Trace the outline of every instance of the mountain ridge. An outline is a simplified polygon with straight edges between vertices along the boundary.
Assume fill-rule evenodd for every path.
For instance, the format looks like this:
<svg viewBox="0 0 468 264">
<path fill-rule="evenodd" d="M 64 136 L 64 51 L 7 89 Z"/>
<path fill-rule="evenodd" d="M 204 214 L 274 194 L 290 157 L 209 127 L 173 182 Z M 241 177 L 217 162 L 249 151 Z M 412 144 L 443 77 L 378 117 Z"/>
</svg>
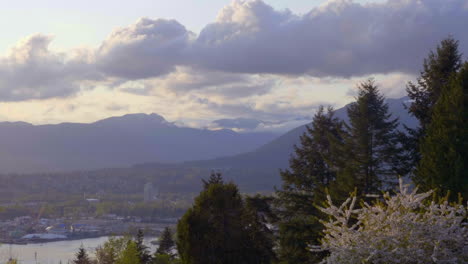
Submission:
<svg viewBox="0 0 468 264">
<path fill-rule="evenodd" d="M 90 123 L 69 123 L 35 125 L 24 122 L 0 122 L 0 173 L 23 173 L 96 169 L 112 167 L 128 167 L 136 163 L 155 161 L 170 163 L 199 159 L 208 159 L 222 156 L 242 153 L 253 149 L 268 142 L 278 135 L 270 133 L 238 133 L 229 129 L 214 130 L 180 127 L 167 121 L 161 116 L 157 114 L 130 114 L 122 116 L 108 118 Z"/>
</svg>

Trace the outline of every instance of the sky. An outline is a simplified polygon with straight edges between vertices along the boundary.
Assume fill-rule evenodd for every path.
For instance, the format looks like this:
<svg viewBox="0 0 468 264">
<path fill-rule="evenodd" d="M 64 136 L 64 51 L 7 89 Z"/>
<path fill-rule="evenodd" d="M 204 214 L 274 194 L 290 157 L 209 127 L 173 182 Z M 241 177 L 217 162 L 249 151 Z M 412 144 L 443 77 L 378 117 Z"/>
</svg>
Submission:
<svg viewBox="0 0 468 264">
<path fill-rule="evenodd" d="M 374 0 L 362 1 L 340 0 L 237 0 L 231 1 L 209 0 L 171 0 L 97 1 L 85 0 L 72 2 L 55 0 L 39 1 L 16 0 L 3 5 L 0 14 L 0 121 L 24 121 L 36 124 L 68 122 L 91 122 L 108 117 L 134 113 L 156 113 L 179 125 L 208 128 L 216 128 L 221 123 L 214 120 L 242 118 L 262 120 L 257 127 L 246 126 L 249 130 L 282 132 L 309 121 L 317 107 L 322 104 L 340 107 L 352 101 L 357 85 L 368 78 L 374 78 L 385 96 L 395 98 L 404 96 L 405 83 L 416 78 L 429 51 L 434 49 L 440 41 L 450 35 L 460 41 L 460 51 L 467 53 L 468 39 L 464 25 L 468 24 L 468 0 Z"/>
</svg>

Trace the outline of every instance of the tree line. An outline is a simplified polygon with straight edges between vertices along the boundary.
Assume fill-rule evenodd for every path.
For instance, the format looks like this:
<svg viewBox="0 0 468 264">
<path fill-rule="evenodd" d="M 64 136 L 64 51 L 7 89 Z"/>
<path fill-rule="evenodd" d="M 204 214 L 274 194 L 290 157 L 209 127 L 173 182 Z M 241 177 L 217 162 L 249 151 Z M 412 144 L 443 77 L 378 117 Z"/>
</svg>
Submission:
<svg viewBox="0 0 468 264">
<path fill-rule="evenodd" d="M 166 227 L 158 240 L 158 249 L 152 254 L 149 249 L 144 243 L 144 235 L 141 229 L 138 231 L 134 238 L 124 237 L 112 237 L 102 245 L 96 248 L 94 253 L 95 257 L 91 257 L 82 244 L 71 263 L 78 264 L 172 264 L 180 263 L 178 259 L 175 258 L 175 245 L 173 237 L 174 235 L 170 228 Z"/>
<path fill-rule="evenodd" d="M 290 169 L 281 172 L 283 185 L 277 192 L 277 206 L 280 217 L 278 238 L 279 242 L 278 253 L 279 263 L 317 263 L 324 255 L 309 250 L 307 245 L 320 243 L 323 227 L 319 220 L 324 217 L 317 207 L 322 204 L 327 193 L 335 200 L 342 201 L 352 192 L 366 200 L 366 196 L 394 189 L 399 177 L 407 177 L 423 190 L 435 189 L 441 197 L 445 196 L 452 201 L 468 198 L 468 62 L 462 62 L 457 40 L 450 37 L 441 42 L 437 49 L 424 60 L 423 69 L 416 83 L 409 82 L 406 89 L 410 102 L 406 107 L 409 113 L 419 121 L 419 126 L 414 129 L 405 127 L 404 131 L 397 130 L 398 122 L 388 111 L 388 107 L 374 80 L 370 79 L 358 85 L 357 100 L 347 107 L 349 121 L 345 122 L 334 117 L 333 109 L 319 109 L 307 131 L 301 138 L 301 144 L 295 148 L 295 152 L 290 159 Z"/>
</svg>

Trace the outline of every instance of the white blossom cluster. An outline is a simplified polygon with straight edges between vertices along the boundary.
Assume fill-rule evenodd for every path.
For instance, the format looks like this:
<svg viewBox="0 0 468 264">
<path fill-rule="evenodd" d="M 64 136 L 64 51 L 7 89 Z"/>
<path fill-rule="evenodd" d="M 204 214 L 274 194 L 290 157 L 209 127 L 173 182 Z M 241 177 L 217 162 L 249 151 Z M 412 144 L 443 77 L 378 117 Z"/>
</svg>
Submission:
<svg viewBox="0 0 468 264">
<path fill-rule="evenodd" d="M 332 200 L 328 196 L 328 207 L 319 209 L 330 216 L 330 221 L 323 221 L 325 227 L 321 250 L 327 250 L 331 254 L 322 263 L 340 264 L 371 263 L 375 264 L 406 263 L 468 263 L 468 229 L 466 225 L 468 207 L 461 204 L 452 205 L 447 202 L 423 202 L 432 192 L 418 194 L 416 189 L 410 192 L 400 179 L 400 192 L 392 197 L 389 193 L 384 194 L 383 200 L 370 205 L 364 202 L 361 209 L 356 209 L 357 197 L 348 198 L 340 207 L 333 205 Z"/>
</svg>

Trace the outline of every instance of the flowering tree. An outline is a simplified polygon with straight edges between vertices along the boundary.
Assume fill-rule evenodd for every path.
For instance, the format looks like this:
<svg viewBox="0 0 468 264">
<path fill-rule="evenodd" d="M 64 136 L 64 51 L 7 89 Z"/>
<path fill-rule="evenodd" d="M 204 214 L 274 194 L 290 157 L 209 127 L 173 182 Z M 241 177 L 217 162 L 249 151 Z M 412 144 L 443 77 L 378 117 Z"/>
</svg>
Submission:
<svg viewBox="0 0 468 264">
<path fill-rule="evenodd" d="M 360 263 L 386 264 L 393 263 L 468 263 L 468 230 L 466 225 L 467 217 L 467 207 L 460 203 L 452 205 L 445 201 L 440 203 L 423 201 L 431 195 L 432 191 L 418 194 L 416 189 L 410 192 L 407 185 L 403 185 L 400 178 L 400 192 L 393 197 L 388 193 L 383 195 L 383 200 L 370 205 L 364 202 L 361 209 L 356 209 L 356 197 L 349 198 L 339 207 L 333 205 L 332 200 L 328 196 L 328 207 L 319 209 L 330 216 L 329 221 L 323 221 L 325 228 L 320 250 L 327 250 L 331 254 L 321 263 L 339 263 L 343 264 Z"/>
</svg>

